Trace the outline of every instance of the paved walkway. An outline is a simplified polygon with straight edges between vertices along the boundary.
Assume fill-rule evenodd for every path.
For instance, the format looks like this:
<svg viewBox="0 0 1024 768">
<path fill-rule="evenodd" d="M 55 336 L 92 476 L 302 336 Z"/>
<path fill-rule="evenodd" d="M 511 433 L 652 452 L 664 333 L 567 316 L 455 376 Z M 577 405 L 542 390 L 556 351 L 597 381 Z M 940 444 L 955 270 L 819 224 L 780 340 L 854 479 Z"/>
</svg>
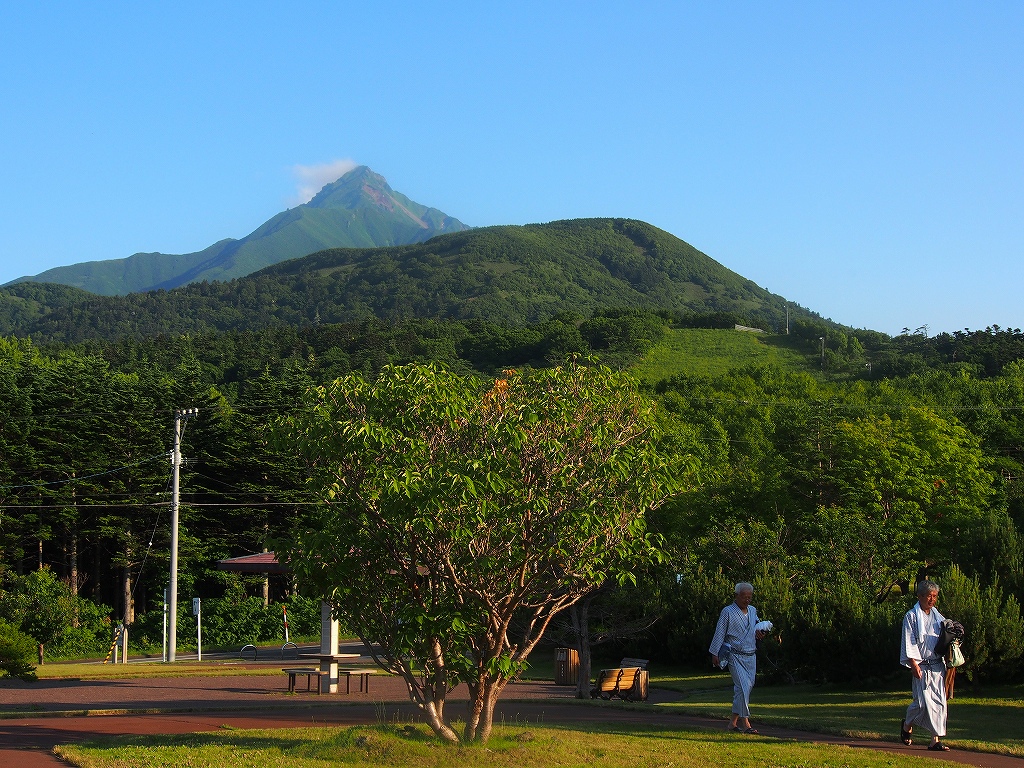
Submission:
<svg viewBox="0 0 1024 768">
<path fill-rule="evenodd" d="M 9 681 L 0 687 L 0 711 L 9 715 L 0 721 L 0 765 L 22 768 L 53 768 L 64 764 L 50 754 L 54 745 L 81 741 L 103 735 L 183 733 L 216 730 L 226 725 L 235 728 L 276 728 L 315 725 L 357 725 L 387 721 L 412 722 L 421 719 L 408 701 L 403 681 L 383 676 L 372 679 L 370 692 L 319 696 L 314 693 L 287 694 L 284 673 L 267 676 L 253 674 L 224 677 L 137 678 L 126 680 L 45 680 L 29 684 Z M 573 688 L 539 681 L 510 685 L 499 704 L 496 718 L 527 723 L 558 724 L 610 723 L 665 727 L 685 725 L 707 728 L 724 728 L 724 721 L 610 706 L 581 705 L 572 698 Z M 762 736 L 866 748 L 925 758 L 936 756 L 920 746 L 906 747 L 899 743 L 867 741 L 758 725 Z M 1024 759 L 955 750 L 943 755 L 943 759 L 984 768 L 1024 768 Z M 675 700 L 676 693 L 652 688 L 651 702 Z M 455 690 L 452 699 L 465 698 L 465 688 Z M 133 714 L 112 714 L 129 710 Z M 88 711 L 94 716 L 76 714 Z"/>
</svg>

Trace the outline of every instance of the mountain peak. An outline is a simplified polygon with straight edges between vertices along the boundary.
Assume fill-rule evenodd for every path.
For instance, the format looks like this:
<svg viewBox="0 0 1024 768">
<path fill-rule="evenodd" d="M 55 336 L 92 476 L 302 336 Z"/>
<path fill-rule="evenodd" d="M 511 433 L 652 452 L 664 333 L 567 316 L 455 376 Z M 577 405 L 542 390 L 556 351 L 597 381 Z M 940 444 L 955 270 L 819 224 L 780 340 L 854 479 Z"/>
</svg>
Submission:
<svg viewBox="0 0 1024 768">
<path fill-rule="evenodd" d="M 351 210 L 370 205 L 392 212 L 396 209 L 397 197 L 385 178 L 364 165 L 351 170 L 337 180 L 326 185 L 305 205 L 311 208 L 340 208 Z M 411 218 L 418 219 L 414 214 Z"/>
<path fill-rule="evenodd" d="M 371 189 L 392 191 L 386 179 L 373 171 L 368 166 L 362 165 L 349 171 L 335 181 L 324 185 L 318 193 L 304 205 L 316 208 L 341 207 L 350 208 L 350 197 L 359 195 L 365 186 Z"/>
<path fill-rule="evenodd" d="M 231 280 L 274 264 L 329 248 L 363 248 L 418 243 L 442 233 L 465 230 L 468 226 L 437 209 L 419 204 L 391 188 L 385 178 L 364 165 L 356 167 L 337 180 L 324 186 L 310 202 L 277 214 L 241 240 L 227 239 L 192 254 L 139 253 L 126 258 L 57 267 L 35 276 L 22 278 L 14 282 L 28 281 L 61 283 L 99 294 L 112 295 L 171 288 L 199 281 Z"/>
<path fill-rule="evenodd" d="M 353 169 L 334 182 L 325 185 L 315 197 L 304 205 L 310 208 L 327 209 L 342 209 L 355 211 L 369 209 L 376 209 L 387 215 L 396 217 L 424 230 L 452 231 L 466 229 L 465 225 L 435 209 L 416 203 L 404 195 L 392 189 L 385 178 L 364 165 Z"/>
</svg>

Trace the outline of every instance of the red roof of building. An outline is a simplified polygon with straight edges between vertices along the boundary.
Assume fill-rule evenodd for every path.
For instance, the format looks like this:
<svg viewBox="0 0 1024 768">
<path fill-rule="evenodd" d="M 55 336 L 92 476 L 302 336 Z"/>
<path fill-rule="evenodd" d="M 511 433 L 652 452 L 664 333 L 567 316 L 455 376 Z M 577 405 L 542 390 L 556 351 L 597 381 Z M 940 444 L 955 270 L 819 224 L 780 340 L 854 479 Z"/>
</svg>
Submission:
<svg viewBox="0 0 1024 768">
<path fill-rule="evenodd" d="M 287 564 L 279 563 L 274 552 L 265 552 L 220 560 L 218 560 L 218 567 L 223 570 L 244 573 L 270 573 L 279 574 L 292 572 Z"/>
</svg>

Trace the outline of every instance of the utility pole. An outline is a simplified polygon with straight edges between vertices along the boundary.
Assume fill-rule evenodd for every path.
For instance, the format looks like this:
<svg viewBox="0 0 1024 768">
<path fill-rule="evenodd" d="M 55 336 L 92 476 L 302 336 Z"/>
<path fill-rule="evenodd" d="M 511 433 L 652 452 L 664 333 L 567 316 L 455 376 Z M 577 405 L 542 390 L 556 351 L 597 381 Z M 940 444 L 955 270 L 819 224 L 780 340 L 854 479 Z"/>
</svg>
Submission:
<svg viewBox="0 0 1024 768">
<path fill-rule="evenodd" d="M 180 448 L 184 422 L 189 418 L 198 414 L 198 408 L 175 409 L 173 451 L 171 456 L 172 466 L 172 490 L 170 560 L 169 609 L 168 626 L 168 645 L 167 662 L 176 662 L 177 594 L 179 503 L 179 472 L 182 461 Z"/>
<path fill-rule="evenodd" d="M 821 344 L 821 364 L 822 370 L 824 369 L 825 355 L 825 337 L 819 337 Z"/>
</svg>

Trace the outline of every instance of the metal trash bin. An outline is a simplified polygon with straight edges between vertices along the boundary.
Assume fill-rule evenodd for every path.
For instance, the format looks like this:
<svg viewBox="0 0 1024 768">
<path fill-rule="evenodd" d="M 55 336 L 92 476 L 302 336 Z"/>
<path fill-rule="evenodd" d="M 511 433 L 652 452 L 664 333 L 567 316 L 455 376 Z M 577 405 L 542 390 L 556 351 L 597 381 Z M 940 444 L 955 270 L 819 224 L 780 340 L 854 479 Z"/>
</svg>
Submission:
<svg viewBox="0 0 1024 768">
<path fill-rule="evenodd" d="M 577 685 L 579 674 L 579 655 L 577 650 L 570 648 L 557 648 L 555 652 L 555 662 L 554 683 L 557 685 Z"/>
</svg>

